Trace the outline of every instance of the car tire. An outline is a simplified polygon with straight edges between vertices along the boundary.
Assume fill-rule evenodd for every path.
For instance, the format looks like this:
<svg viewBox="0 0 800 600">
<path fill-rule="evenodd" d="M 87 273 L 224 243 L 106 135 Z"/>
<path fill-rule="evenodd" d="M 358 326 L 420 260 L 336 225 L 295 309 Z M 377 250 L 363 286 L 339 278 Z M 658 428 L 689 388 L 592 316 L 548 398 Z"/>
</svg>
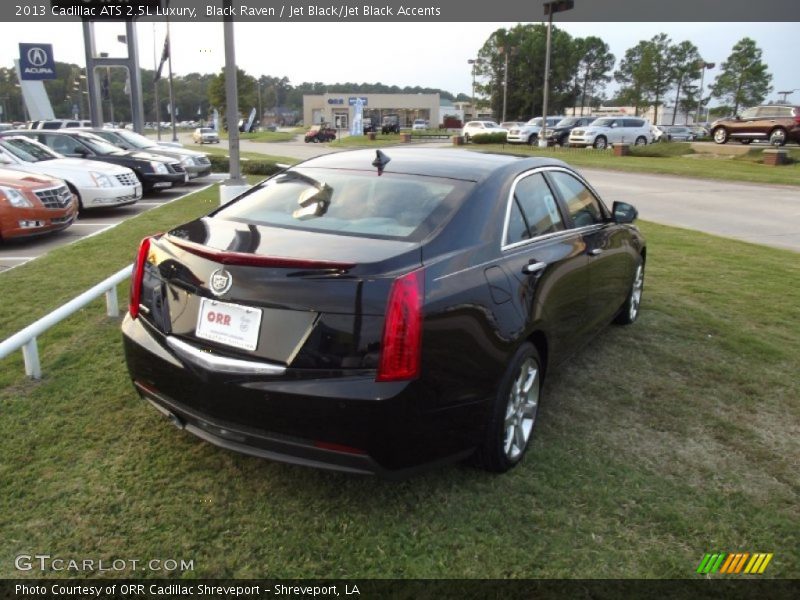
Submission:
<svg viewBox="0 0 800 600">
<path fill-rule="evenodd" d="M 622 325 L 628 325 L 634 323 L 637 319 L 639 315 L 644 283 L 644 260 L 640 257 L 637 263 L 633 282 L 626 300 L 615 319 L 614 323 Z"/>
<path fill-rule="evenodd" d="M 531 146 L 537 143 L 538 141 L 538 136 L 534 134 L 531 134 L 528 138 L 526 143 Z"/>
<path fill-rule="evenodd" d="M 715 143 L 720 144 L 724 144 L 728 141 L 729 137 L 727 130 L 723 127 L 717 127 L 712 133 L 713 139 Z"/>
<path fill-rule="evenodd" d="M 638 146 L 642 146 L 647 144 L 647 140 L 644 136 L 640 136 L 636 138 L 634 145 Z"/>
<path fill-rule="evenodd" d="M 781 146 L 785 145 L 787 137 L 787 133 L 785 129 L 781 128 L 777 128 L 771 132 L 769 136 L 769 141 L 770 145 L 775 146 Z"/>
<path fill-rule="evenodd" d="M 542 371 L 541 360 L 535 347 L 530 342 L 525 342 L 514 353 L 502 378 L 493 402 L 491 416 L 483 443 L 476 453 L 477 464 L 483 469 L 498 473 L 506 472 L 521 461 L 529 445 L 535 427 L 542 384 Z"/>
<path fill-rule="evenodd" d="M 82 198 L 77 190 L 71 183 L 67 182 L 68 188 L 77 199 L 78 201 L 78 208 L 79 212 L 84 211 L 84 206 L 82 202 Z"/>
<path fill-rule="evenodd" d="M 607 140 L 605 136 L 597 136 L 594 141 L 593 146 L 595 149 L 599 149 L 602 150 L 607 148 Z"/>
</svg>

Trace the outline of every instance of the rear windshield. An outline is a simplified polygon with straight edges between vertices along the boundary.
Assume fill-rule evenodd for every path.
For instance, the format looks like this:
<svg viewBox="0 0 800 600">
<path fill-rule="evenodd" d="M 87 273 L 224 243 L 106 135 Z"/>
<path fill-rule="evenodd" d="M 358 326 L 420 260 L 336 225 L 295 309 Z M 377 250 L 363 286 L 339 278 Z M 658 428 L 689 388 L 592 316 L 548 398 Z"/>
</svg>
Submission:
<svg viewBox="0 0 800 600">
<path fill-rule="evenodd" d="M 261 184 L 250 194 L 214 213 L 213 217 L 295 229 L 367 237 L 421 240 L 445 222 L 473 184 L 469 182 L 421 176 L 398 175 L 385 173 L 379 177 L 375 171 L 351 171 L 315 168 L 297 168 L 278 175 Z"/>
</svg>

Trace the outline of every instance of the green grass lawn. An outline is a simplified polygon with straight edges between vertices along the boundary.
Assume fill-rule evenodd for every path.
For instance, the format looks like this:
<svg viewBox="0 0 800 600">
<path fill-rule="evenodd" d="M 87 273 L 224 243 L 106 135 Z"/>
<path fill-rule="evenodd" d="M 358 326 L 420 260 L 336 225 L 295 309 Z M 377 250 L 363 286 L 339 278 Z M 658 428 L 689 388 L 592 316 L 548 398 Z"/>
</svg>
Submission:
<svg viewBox="0 0 800 600">
<path fill-rule="evenodd" d="M 794 160 L 792 164 L 775 167 L 761 164 L 763 149 L 753 149 L 746 155 L 724 157 L 706 154 L 673 155 L 669 147 L 688 147 L 688 144 L 664 144 L 652 145 L 641 149 L 643 154 L 657 152 L 660 156 L 614 156 L 610 150 L 600 151 L 590 148 L 562 148 L 558 147 L 540 148 L 534 146 L 502 144 L 484 145 L 470 144 L 464 148 L 478 151 L 507 153 L 525 156 L 547 156 L 560 159 L 575 166 L 625 171 L 673 175 L 710 179 L 800 186 L 800 152 L 795 149 L 789 151 Z M 641 151 L 634 147 L 633 152 Z"/>
<path fill-rule="evenodd" d="M 246 151 L 240 152 L 240 159 L 254 160 L 286 164 L 294 164 L 300 161 L 296 158 L 277 155 L 270 155 L 258 152 Z M 216 147 L 209 147 L 209 145 L 194 145 L 193 149 L 201 151 L 209 155 L 216 156 L 221 156 L 228 157 L 229 153 L 228 149 Z"/>
<path fill-rule="evenodd" d="M 40 340 L 44 379 L 36 382 L 24 378 L 20 353 L 0 362 L 0 578 L 31 576 L 13 570 L 14 555 L 42 553 L 64 557 L 194 560 L 196 577 L 611 578 L 692 578 L 705 552 L 774 552 L 774 558 L 763 577 L 800 577 L 800 482 L 798 477 L 800 420 L 800 269 L 797 254 L 642 222 L 650 246 L 641 319 L 630 328 L 611 327 L 550 376 L 530 454 L 516 470 L 498 477 L 457 464 L 397 483 L 282 465 L 218 449 L 174 428 L 132 390 L 123 361 L 118 320 L 105 318 L 101 300 L 53 329 Z M 120 226 L 0 275 L 0 340 L 130 262 L 140 237 L 178 225 L 217 206 L 218 192 L 214 188 L 149 212 Z"/>
</svg>

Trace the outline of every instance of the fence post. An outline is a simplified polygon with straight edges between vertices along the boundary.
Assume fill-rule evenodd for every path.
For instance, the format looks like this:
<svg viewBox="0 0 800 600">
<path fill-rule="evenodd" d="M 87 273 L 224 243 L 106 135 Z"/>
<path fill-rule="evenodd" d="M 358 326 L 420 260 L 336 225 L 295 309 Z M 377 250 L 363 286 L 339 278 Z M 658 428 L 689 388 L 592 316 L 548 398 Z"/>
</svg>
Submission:
<svg viewBox="0 0 800 600">
<path fill-rule="evenodd" d="M 22 348 L 24 360 L 26 375 L 34 379 L 41 379 L 42 374 L 37 345 L 37 338 L 33 337 L 28 342 L 24 344 Z"/>
<path fill-rule="evenodd" d="M 117 294 L 116 286 L 112 286 L 105 294 L 106 298 L 107 310 L 107 316 L 112 317 L 118 317 L 119 315 L 118 297 Z"/>
</svg>

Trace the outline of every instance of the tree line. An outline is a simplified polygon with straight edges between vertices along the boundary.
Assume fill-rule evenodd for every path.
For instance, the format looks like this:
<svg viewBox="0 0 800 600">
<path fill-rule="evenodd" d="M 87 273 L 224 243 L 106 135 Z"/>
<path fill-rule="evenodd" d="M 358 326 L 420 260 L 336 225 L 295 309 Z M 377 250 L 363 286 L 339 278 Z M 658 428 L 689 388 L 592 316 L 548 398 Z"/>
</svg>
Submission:
<svg viewBox="0 0 800 600">
<path fill-rule="evenodd" d="M 658 112 L 665 104 L 672 104 L 672 114 L 662 116 L 661 120 L 674 122 L 678 110 L 687 113 L 696 109 L 701 98 L 704 107 L 712 96 L 727 104 L 722 110 L 735 113 L 742 107 L 762 103 L 771 90 L 772 77 L 762 59 L 762 52 L 753 40 L 745 37 L 734 46 L 730 55 L 719 67 L 719 73 L 710 87 L 710 93 L 699 89 L 698 80 L 706 63 L 692 41 L 674 42 L 663 32 L 628 49 L 615 70 L 616 59 L 606 42 L 596 36 L 574 37 L 555 26 L 552 30 L 548 109 L 554 115 L 575 107 L 581 109 L 598 106 L 602 103 L 613 106 L 634 106 L 637 113 L 655 106 L 655 121 L 659 123 Z M 520 24 L 510 29 L 501 28 L 491 34 L 479 51 L 475 69 L 479 105 L 482 100 L 490 106 L 493 114 L 502 116 L 504 101 L 507 120 L 542 114 L 547 27 L 543 24 Z M 613 79 L 620 85 L 616 95 L 608 100 L 604 94 L 606 86 Z"/>
</svg>

